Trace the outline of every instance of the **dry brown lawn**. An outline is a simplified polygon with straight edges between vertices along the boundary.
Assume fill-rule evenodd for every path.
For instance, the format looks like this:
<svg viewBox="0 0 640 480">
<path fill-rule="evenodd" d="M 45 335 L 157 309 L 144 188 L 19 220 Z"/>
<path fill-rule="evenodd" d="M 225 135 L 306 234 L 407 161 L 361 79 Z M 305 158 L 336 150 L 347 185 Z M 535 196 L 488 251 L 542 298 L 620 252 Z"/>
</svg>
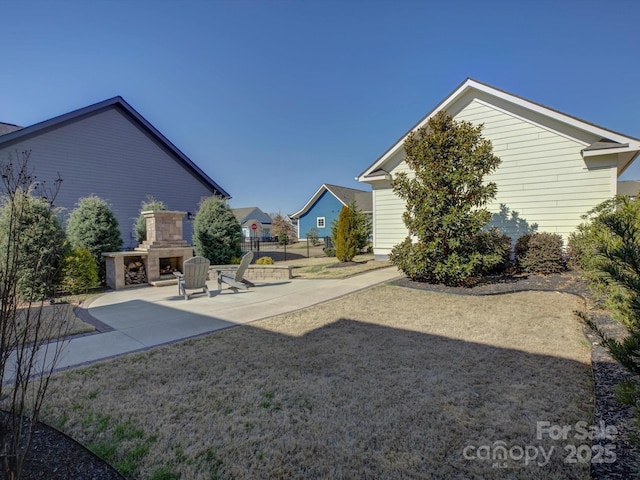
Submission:
<svg viewBox="0 0 640 480">
<path fill-rule="evenodd" d="M 128 468 L 131 477 L 200 479 L 369 478 L 401 479 L 414 478 L 589 478 L 589 464 L 567 464 L 567 444 L 583 444 L 589 441 L 536 439 L 536 421 L 545 421 L 562 426 L 592 421 L 593 390 L 590 363 L 590 347 L 572 310 L 581 307 L 576 297 L 561 293 L 531 292 L 485 297 L 456 296 L 384 285 L 304 310 L 220 332 L 211 335 L 59 374 L 53 381 L 53 397 L 44 419 Z M 549 463 L 543 466 L 519 457 L 527 447 L 553 449 Z M 499 466 L 479 452 L 494 451 L 495 445 L 505 445 L 510 452 L 507 461 Z"/>
</svg>

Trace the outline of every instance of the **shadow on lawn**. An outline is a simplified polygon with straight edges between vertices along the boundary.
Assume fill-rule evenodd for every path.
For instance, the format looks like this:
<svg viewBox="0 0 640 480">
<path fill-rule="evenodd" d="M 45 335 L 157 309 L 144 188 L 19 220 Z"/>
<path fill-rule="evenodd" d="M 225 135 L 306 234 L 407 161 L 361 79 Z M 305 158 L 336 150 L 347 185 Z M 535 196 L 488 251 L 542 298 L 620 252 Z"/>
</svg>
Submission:
<svg viewBox="0 0 640 480">
<path fill-rule="evenodd" d="M 537 421 L 565 427 L 582 421 L 591 426 L 590 365 L 573 360 L 489 345 L 493 334 L 471 341 L 411 330 L 421 326 L 417 319 L 394 319 L 393 325 L 368 323 L 358 318 L 344 317 L 318 328 L 294 332 L 291 325 L 275 325 L 281 332 L 250 325 L 159 349 L 120 358 L 106 365 L 93 365 L 90 378 L 80 369 L 69 372 L 62 382 L 68 401 L 83 401 L 89 411 L 108 411 L 112 416 L 137 419 L 142 426 L 152 421 L 165 426 L 158 447 L 168 466 L 193 447 L 210 448 L 225 473 L 233 477 L 260 476 L 271 478 L 316 478 L 343 477 L 400 478 L 430 476 L 441 478 L 471 477 L 546 478 L 589 478 L 589 465 L 566 463 L 568 445 L 592 444 L 575 439 L 575 430 L 567 440 L 537 439 Z M 185 419 L 177 418 L 172 392 L 189 390 L 188 418 L 197 420 L 186 425 L 194 445 L 182 445 L 182 452 L 173 451 L 172 439 L 183 434 L 178 429 Z M 144 395 L 148 401 L 120 412 L 118 402 L 109 397 L 114 390 L 120 397 Z M 54 399 L 59 415 L 70 410 L 64 399 Z M 538 456 L 527 461 L 519 454 L 527 447 Z M 154 305 L 151 314 L 167 315 L 167 307 Z M 554 452 L 543 466 L 541 447 Z M 211 365 L 217 368 L 199 370 L 196 379 L 194 365 Z M 92 436 L 91 427 L 70 434 Z M 108 391 L 91 385 L 109 384 Z M 237 426 L 252 425 L 251 433 Z M 187 477 L 198 472 L 182 471 Z M 100 393 L 88 398 L 87 391 Z M 214 423 L 215 434 L 207 428 Z"/>
</svg>

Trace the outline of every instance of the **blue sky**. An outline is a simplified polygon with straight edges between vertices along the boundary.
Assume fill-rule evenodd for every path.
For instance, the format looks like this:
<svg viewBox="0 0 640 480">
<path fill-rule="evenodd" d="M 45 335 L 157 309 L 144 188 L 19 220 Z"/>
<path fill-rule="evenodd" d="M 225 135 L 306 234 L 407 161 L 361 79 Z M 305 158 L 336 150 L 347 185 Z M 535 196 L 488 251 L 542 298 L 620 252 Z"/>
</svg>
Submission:
<svg viewBox="0 0 640 480">
<path fill-rule="evenodd" d="M 640 137 L 640 43 L 637 38 L 640 2 L 621 0 L 595 1 L 379 1 L 375 0 L 331 1 L 45 1 L 22 0 L 1 3 L 3 47 L 0 51 L 0 121 L 26 126 L 115 96 L 120 95 L 233 196 L 232 207 L 258 206 L 266 212 L 291 213 L 301 208 L 322 183 L 369 189 L 353 179 L 466 78 L 469 77 L 630 136 Z M 640 178 L 640 160 L 624 176 L 625 180 Z"/>
</svg>

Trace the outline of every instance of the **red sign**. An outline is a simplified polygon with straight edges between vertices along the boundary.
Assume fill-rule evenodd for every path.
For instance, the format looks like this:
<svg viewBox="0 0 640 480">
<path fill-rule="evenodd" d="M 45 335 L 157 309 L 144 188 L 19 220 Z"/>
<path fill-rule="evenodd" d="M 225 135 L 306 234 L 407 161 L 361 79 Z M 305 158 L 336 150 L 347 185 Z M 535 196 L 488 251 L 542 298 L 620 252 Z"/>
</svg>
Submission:
<svg viewBox="0 0 640 480">
<path fill-rule="evenodd" d="M 257 225 L 258 224 L 254 223 L 251 225 L 251 229 L 255 231 L 256 229 L 257 231 Z"/>
</svg>

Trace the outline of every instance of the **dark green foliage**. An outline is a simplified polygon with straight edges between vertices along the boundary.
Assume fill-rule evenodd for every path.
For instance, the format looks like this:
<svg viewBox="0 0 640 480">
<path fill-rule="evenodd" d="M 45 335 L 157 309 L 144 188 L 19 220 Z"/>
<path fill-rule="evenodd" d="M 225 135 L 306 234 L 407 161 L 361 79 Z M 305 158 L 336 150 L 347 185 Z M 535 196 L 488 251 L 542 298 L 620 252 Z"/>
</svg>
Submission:
<svg viewBox="0 0 640 480">
<path fill-rule="evenodd" d="M 106 279 L 106 273 L 105 260 L 101 253 L 118 251 L 122 245 L 118 222 L 106 201 L 96 196 L 91 196 L 80 199 L 76 207 L 70 214 L 67 225 L 67 236 L 72 248 L 85 248 L 90 251 L 98 268 L 99 280 L 104 283 Z"/>
<path fill-rule="evenodd" d="M 352 234 L 355 238 L 357 253 L 361 252 L 369 247 L 371 234 L 372 234 L 372 225 L 371 218 L 360 209 L 354 201 L 349 203 L 348 208 L 351 209 L 353 217 L 352 226 L 353 233 Z M 331 231 L 331 239 L 333 244 L 335 245 L 337 240 L 338 223 L 339 219 L 333 221 L 330 227 Z"/>
<path fill-rule="evenodd" d="M 196 254 L 209 259 L 212 265 L 229 263 L 233 257 L 238 257 L 242 255 L 241 246 L 242 230 L 239 222 L 225 201 L 217 197 L 208 197 L 202 201 L 194 220 L 194 250 Z"/>
<path fill-rule="evenodd" d="M 624 322 L 633 317 L 633 312 L 629 310 L 630 301 L 629 300 L 630 292 L 609 278 L 608 274 L 601 270 L 603 259 L 601 252 L 614 245 L 619 247 L 621 240 L 615 237 L 606 225 L 604 219 L 618 209 L 618 216 L 626 216 L 630 220 L 635 216 L 640 215 L 640 207 L 636 200 L 630 201 L 624 197 L 619 196 L 604 202 L 599 205 L 583 217 L 584 221 L 569 238 L 569 260 L 572 268 L 579 270 L 582 276 L 587 279 L 589 288 L 595 299 L 605 307 L 615 319 Z"/>
<path fill-rule="evenodd" d="M 522 258 L 523 259 L 529 247 L 529 242 L 531 238 L 532 234 L 530 232 L 519 237 L 516 241 L 514 248 L 515 259 L 518 264 Z"/>
<path fill-rule="evenodd" d="M 141 203 L 140 212 L 149 211 L 166 211 L 167 209 L 166 205 L 162 201 L 158 200 L 151 196 L 147 196 L 147 199 Z M 146 239 L 146 219 L 141 213 L 136 220 L 133 226 L 137 242 L 140 243 L 144 242 Z"/>
<path fill-rule="evenodd" d="M 511 267 L 511 238 L 503 233 L 497 228 L 491 228 L 490 230 L 481 232 L 476 235 L 476 247 L 478 251 L 486 261 L 486 265 L 483 269 L 486 273 L 495 274 L 504 272 Z"/>
<path fill-rule="evenodd" d="M 562 237 L 557 234 L 545 232 L 537 232 L 532 234 L 528 234 L 518 239 L 515 249 L 519 268 L 523 271 L 529 273 L 547 274 L 558 273 L 566 270 L 566 261 L 563 247 L 564 243 Z"/>
<path fill-rule="evenodd" d="M 336 253 L 335 248 L 331 247 L 329 247 L 323 249 L 324 253 L 329 257 L 335 257 L 336 255 Z"/>
<path fill-rule="evenodd" d="M 98 269 L 93 257 L 88 249 L 84 248 L 76 248 L 67 253 L 62 264 L 61 288 L 67 293 L 74 295 L 86 293 L 90 290 L 99 286 Z"/>
<path fill-rule="evenodd" d="M 340 212 L 336 227 L 335 240 L 335 246 L 336 256 L 340 262 L 349 262 L 358 254 L 358 235 L 356 217 L 353 210 L 347 206 L 343 206 Z"/>
<path fill-rule="evenodd" d="M 613 199 L 602 203 L 592 211 L 571 239 L 572 249 L 575 256 L 573 260 L 581 269 L 591 288 L 605 299 L 605 305 L 615 317 L 626 325 L 629 335 L 620 341 L 607 335 L 589 318 L 582 317 L 600 336 L 603 344 L 609 351 L 613 358 L 635 375 L 633 379 L 627 380 L 618 386 L 617 395 L 619 400 L 634 407 L 636 411 L 636 421 L 640 416 L 640 382 L 638 378 L 640 374 L 640 327 L 640 202 L 626 197 L 618 196 Z"/>
<path fill-rule="evenodd" d="M 34 197 L 28 192 L 17 190 L 13 199 L 4 198 L 0 215 L 0 230 L 3 234 L 0 243 L 2 265 L 7 261 L 7 252 L 15 252 L 9 254 L 9 261 L 15 261 L 18 269 L 17 290 L 23 300 L 33 301 L 52 297 L 54 293 L 54 284 L 58 278 L 61 262 L 65 252 L 66 244 L 64 231 L 51 206 L 46 200 Z M 18 245 L 11 245 L 14 241 Z"/>
<path fill-rule="evenodd" d="M 462 285 L 471 277 L 483 274 L 501 263 L 501 254 L 479 252 L 477 236 L 492 217 L 485 205 L 496 196 L 497 188 L 494 182 L 484 182 L 484 177 L 498 167 L 500 159 L 493 154 L 491 142 L 481 136 L 482 127 L 464 121 L 458 122 L 444 112 L 440 112 L 429 120 L 427 125 L 409 134 L 404 143 L 405 160 L 412 173 L 399 172 L 392 182 L 393 191 L 406 202 L 407 210 L 402 217 L 410 235 L 403 242 L 393 248 L 389 259 L 413 280 L 452 285 Z"/>
</svg>

